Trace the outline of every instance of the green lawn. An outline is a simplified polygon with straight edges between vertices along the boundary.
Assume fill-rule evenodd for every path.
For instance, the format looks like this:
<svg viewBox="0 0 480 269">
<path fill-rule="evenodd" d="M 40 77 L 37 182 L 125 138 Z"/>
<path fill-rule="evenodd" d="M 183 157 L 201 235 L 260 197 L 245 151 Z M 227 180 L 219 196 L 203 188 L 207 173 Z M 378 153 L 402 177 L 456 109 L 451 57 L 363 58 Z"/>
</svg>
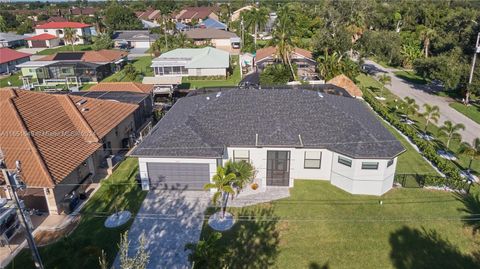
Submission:
<svg viewBox="0 0 480 269">
<path fill-rule="evenodd" d="M 10 80 L 11 86 L 21 86 L 23 85 L 22 81 L 20 77 L 21 73 L 20 72 L 11 76 L 0 79 L 0 88 L 5 87 L 9 87 L 8 82 Z"/>
<path fill-rule="evenodd" d="M 142 82 L 142 77 L 147 76 L 153 76 L 153 71 L 151 67 L 150 66 L 152 62 L 152 57 L 150 56 L 145 56 L 137 59 L 133 60 L 133 65 L 136 69 L 141 75 L 137 76 L 135 80 L 134 81 L 138 82 Z M 131 81 L 125 77 L 125 74 L 123 70 L 121 71 L 116 73 L 102 80 L 102 82 L 113 82 L 115 81 L 124 82 Z"/>
<path fill-rule="evenodd" d="M 462 206 L 451 193 L 418 189 L 395 189 L 380 197 L 349 194 L 324 181 L 295 180 L 295 186 L 291 191 L 291 197 L 270 203 L 239 209 L 228 209 L 239 218 L 232 230 L 223 233 L 223 237 L 211 247 L 219 249 L 219 260 L 213 260 L 214 266 L 229 268 L 460 268 L 478 268 L 479 264 L 474 262 L 471 253 L 478 250 L 479 236 L 473 236 L 470 229 L 464 227 L 459 219 L 462 213 L 457 209 Z M 202 233 L 202 238 L 208 238 L 213 231 L 205 224 Z M 379 200 L 383 200 L 383 205 L 379 205 Z"/>
<path fill-rule="evenodd" d="M 428 81 L 420 76 L 419 76 L 413 71 L 395 71 L 394 74 L 398 77 L 411 83 L 418 84 L 427 84 L 428 82 Z"/>
<path fill-rule="evenodd" d="M 116 202 L 118 206 L 118 210 L 128 210 L 135 214 L 138 210 L 146 194 L 136 183 L 135 177 L 138 172 L 138 162 L 136 158 L 128 158 L 120 165 L 113 175 L 103 182 L 101 187 L 87 203 L 83 209 L 81 222 L 71 235 L 51 245 L 39 248 L 40 252 L 45 268 L 56 269 L 71 268 L 69 269 L 98 268 L 98 258 L 101 254 L 102 249 L 106 252 L 109 262 L 112 263 L 117 253 L 117 245 L 120 238 L 120 234 L 126 231 L 132 223 L 134 218 L 121 228 L 109 229 L 105 228 L 103 224 L 107 216 L 114 212 L 114 203 Z M 8 268 L 13 269 L 15 268 L 22 269 L 34 268 L 29 251 L 23 250 L 10 264 Z"/>
<path fill-rule="evenodd" d="M 468 106 L 465 106 L 464 104 L 457 102 L 453 103 L 452 102 L 449 106 L 453 108 L 459 112 L 463 114 L 477 123 L 480 124 L 480 105 L 478 104 L 472 104 Z M 480 133 L 479 136 L 480 138 Z"/>
<path fill-rule="evenodd" d="M 179 87 L 183 89 L 196 89 L 206 87 L 213 87 L 232 86 L 236 86 L 241 80 L 240 71 L 240 67 L 238 63 L 238 56 L 233 56 L 235 57 L 233 61 L 234 62 L 234 66 L 232 74 L 228 78 L 224 80 L 193 80 L 183 76 L 182 83 Z"/>
<path fill-rule="evenodd" d="M 53 54 L 57 52 L 64 52 L 62 51 L 73 52 L 72 47 L 71 45 L 67 45 L 65 46 L 58 47 L 56 48 L 46 49 L 41 51 L 36 54 L 41 55 L 49 55 Z M 74 45 L 74 51 L 83 51 L 92 50 L 92 45 Z"/>
</svg>

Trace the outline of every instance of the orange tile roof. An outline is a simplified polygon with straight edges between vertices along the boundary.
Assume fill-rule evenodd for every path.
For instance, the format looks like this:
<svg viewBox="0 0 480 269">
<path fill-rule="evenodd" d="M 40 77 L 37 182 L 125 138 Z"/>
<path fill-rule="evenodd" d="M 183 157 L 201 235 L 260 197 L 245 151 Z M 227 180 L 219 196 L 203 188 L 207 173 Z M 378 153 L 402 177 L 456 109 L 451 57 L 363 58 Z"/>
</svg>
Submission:
<svg viewBox="0 0 480 269">
<path fill-rule="evenodd" d="M 271 56 L 275 55 L 277 51 L 277 47 L 270 46 L 257 50 L 256 53 L 256 61 L 259 61 Z M 302 56 L 313 60 L 312 52 L 311 52 L 307 50 L 296 47 L 295 47 L 293 51 L 293 53 L 297 54 Z"/>
<path fill-rule="evenodd" d="M 127 56 L 128 54 L 127 52 L 119 50 L 101 50 L 97 51 L 82 51 L 83 55 L 81 58 L 81 61 L 90 62 L 114 62 L 123 58 Z M 53 54 L 45 56 L 40 59 L 37 60 L 39 61 L 52 61 L 58 53 Z M 59 52 L 63 54 L 73 53 L 75 52 Z"/>
<path fill-rule="evenodd" d="M 362 91 L 361 91 L 353 81 L 346 76 L 342 74 L 335 77 L 328 81 L 327 82 L 328 84 L 332 84 L 339 87 L 344 88 L 348 93 L 354 97 L 362 97 L 363 95 Z"/>
<path fill-rule="evenodd" d="M 150 94 L 153 90 L 155 85 L 151 84 L 144 84 L 136 82 L 102 82 L 93 86 L 88 90 L 93 91 L 121 91 L 132 92 L 145 93 Z"/>
<path fill-rule="evenodd" d="M 77 96 L 51 94 L 9 89 L 0 91 L 0 147 L 5 155 L 7 167 L 15 167 L 15 160 L 20 160 L 22 164 L 22 176 L 28 187 L 51 187 L 60 182 L 86 160 L 91 155 L 102 146 L 101 139 L 136 110 L 138 106 L 110 101 L 94 99 Z M 81 105 L 76 104 L 81 100 L 87 101 Z"/>
</svg>

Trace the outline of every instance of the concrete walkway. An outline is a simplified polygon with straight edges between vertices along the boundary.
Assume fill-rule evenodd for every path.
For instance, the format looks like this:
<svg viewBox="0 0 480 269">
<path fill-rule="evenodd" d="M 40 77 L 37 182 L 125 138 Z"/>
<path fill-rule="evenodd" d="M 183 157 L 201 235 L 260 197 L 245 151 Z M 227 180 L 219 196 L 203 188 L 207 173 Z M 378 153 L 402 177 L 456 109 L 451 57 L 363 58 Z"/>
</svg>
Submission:
<svg viewBox="0 0 480 269">
<path fill-rule="evenodd" d="M 253 194 L 246 195 L 242 195 L 242 193 L 237 197 L 228 201 L 228 207 L 241 207 L 253 205 L 257 204 L 270 202 L 272 201 L 290 197 L 289 187 L 275 187 L 269 186 L 264 190 L 266 191 Z"/>
<path fill-rule="evenodd" d="M 208 192 L 196 191 L 186 191 L 156 190 L 148 193 L 129 231 L 130 248 L 133 256 L 133 252 L 138 246 L 138 239 L 143 232 L 147 240 L 147 249 L 150 255 L 149 263 L 147 269 L 159 268 L 180 269 L 192 267 L 188 260 L 188 253 L 184 250 L 186 243 L 195 243 L 199 240 L 204 218 L 204 213 L 210 201 L 210 196 Z M 119 257 L 117 256 L 114 268 L 118 268 Z"/>
<path fill-rule="evenodd" d="M 420 112 L 424 111 L 423 104 L 437 105 L 440 109 L 440 118 L 438 124 L 440 127 L 444 122 L 448 120 L 454 123 L 461 123 L 465 125 L 466 129 L 460 132 L 462 136 L 462 140 L 471 143 L 475 138 L 480 137 L 480 125 L 449 106 L 450 103 L 455 102 L 451 98 L 438 96 L 432 93 L 435 89 L 428 85 L 415 84 L 397 77 L 393 72 L 399 70 L 392 68 L 385 68 L 378 64 L 370 60 L 366 60 L 365 64 L 369 66 L 376 75 L 387 73 L 391 78 L 391 85 L 386 85 L 387 88 L 394 94 L 401 98 L 410 97 L 416 100 L 416 102 L 420 107 Z"/>
</svg>

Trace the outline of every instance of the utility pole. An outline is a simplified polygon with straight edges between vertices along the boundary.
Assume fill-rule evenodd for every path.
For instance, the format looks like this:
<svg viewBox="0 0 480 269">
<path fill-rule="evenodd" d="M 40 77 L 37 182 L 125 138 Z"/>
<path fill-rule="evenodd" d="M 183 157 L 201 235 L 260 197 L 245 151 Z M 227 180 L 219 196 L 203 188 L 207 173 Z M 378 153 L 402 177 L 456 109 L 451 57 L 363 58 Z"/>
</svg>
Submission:
<svg viewBox="0 0 480 269">
<path fill-rule="evenodd" d="M 26 232 L 26 238 L 33 257 L 35 268 L 40 269 L 44 269 L 44 267 L 37 247 L 35 243 L 29 223 L 25 215 L 25 211 L 19 200 L 17 193 L 17 189 L 22 189 L 26 187 L 22 184 L 20 184 L 18 179 L 20 178 L 21 168 L 21 162 L 17 160 L 16 163 L 16 169 L 11 172 L 7 169 L 3 154 L 0 148 L 0 168 L 3 174 L 3 176 L 7 181 L 11 189 L 13 200 L 14 198 L 20 217 L 21 215 L 21 220 Z"/>
<path fill-rule="evenodd" d="M 473 78 L 475 66 L 476 64 L 476 59 L 477 53 L 480 53 L 480 48 L 479 44 L 480 40 L 480 31 L 477 35 L 476 43 L 473 57 L 472 62 L 469 79 L 468 86 L 471 86 Z M 468 104 L 469 100 L 469 89 L 467 89 L 466 97 L 465 100 L 465 104 Z"/>
</svg>

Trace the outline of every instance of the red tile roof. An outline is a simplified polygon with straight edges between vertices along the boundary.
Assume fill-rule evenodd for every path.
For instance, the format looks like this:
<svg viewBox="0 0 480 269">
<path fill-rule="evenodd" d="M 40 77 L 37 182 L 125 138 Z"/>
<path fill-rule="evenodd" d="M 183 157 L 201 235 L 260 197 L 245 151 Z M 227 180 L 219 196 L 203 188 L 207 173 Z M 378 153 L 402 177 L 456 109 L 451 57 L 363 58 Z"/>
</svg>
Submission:
<svg viewBox="0 0 480 269">
<path fill-rule="evenodd" d="M 154 85 L 152 84 L 145 84 L 134 82 L 102 82 L 93 86 L 88 90 L 93 91 L 123 91 L 132 92 L 145 93 L 149 94 L 153 91 Z"/>
<path fill-rule="evenodd" d="M 363 95 L 362 91 L 361 91 L 353 81 L 343 74 L 342 74 L 335 77 L 328 81 L 327 82 L 328 84 L 332 84 L 339 87 L 343 88 L 353 97 L 362 97 Z"/>
<path fill-rule="evenodd" d="M 101 148 L 101 139 L 119 124 L 132 114 L 139 107 L 135 105 L 76 96 L 50 94 L 20 90 L 9 89 L 0 91 L 0 126 L 0 147 L 5 155 L 7 167 L 15 167 L 15 160 L 20 160 L 23 166 L 22 173 L 23 179 L 28 187 L 52 187 L 60 182 L 80 165 L 86 161 L 88 157 Z M 78 105 L 80 100 L 85 100 L 84 104 Z"/>
<path fill-rule="evenodd" d="M 90 62 L 114 62 L 123 58 L 127 56 L 128 54 L 127 52 L 120 50 L 101 50 L 97 51 L 82 51 L 83 55 L 81 59 L 81 61 Z M 39 61 L 51 61 L 55 58 L 57 54 L 80 53 L 78 52 L 59 52 L 54 54 L 43 57 L 44 58 L 39 59 Z"/>
<path fill-rule="evenodd" d="M 180 11 L 180 12 L 176 17 L 176 19 L 204 19 L 210 15 L 211 13 L 215 13 L 217 10 L 217 8 L 211 7 L 188 7 L 184 9 Z"/>
<path fill-rule="evenodd" d="M 34 27 L 37 29 L 54 29 L 73 28 L 83 28 L 90 27 L 91 25 L 78 22 L 71 22 L 67 21 L 65 22 L 50 22 Z"/>
<path fill-rule="evenodd" d="M 7 48 L 0 48 L 0 64 L 6 63 L 12 61 L 23 58 L 31 56 L 31 54 L 21 52 Z"/>
<path fill-rule="evenodd" d="M 47 40 L 56 39 L 57 37 L 53 35 L 45 33 L 38 35 L 27 38 L 24 40 Z"/>
</svg>

